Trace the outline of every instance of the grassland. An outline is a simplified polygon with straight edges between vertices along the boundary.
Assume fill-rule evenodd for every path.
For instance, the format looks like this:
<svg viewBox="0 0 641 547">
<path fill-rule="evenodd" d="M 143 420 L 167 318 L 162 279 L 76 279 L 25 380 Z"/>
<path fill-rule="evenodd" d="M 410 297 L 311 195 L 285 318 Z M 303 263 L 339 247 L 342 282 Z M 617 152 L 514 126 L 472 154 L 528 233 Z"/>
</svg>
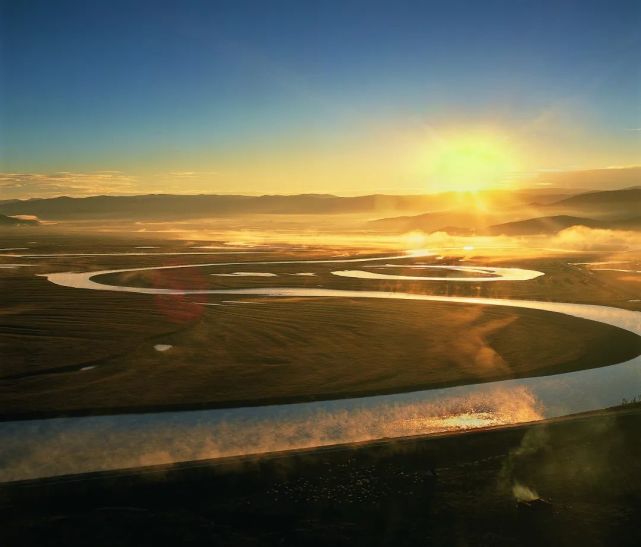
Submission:
<svg viewBox="0 0 641 547">
<path fill-rule="evenodd" d="M 641 352 L 638 337 L 614 327 L 547 312 L 444 303 L 326 299 L 277 299 L 228 296 L 178 295 L 158 296 L 82 290 L 57 286 L 34 274 L 52 271 L 77 271 L 205 262 L 267 260 L 349 255 L 357 250 L 322 248 L 236 255 L 120 256 L 46 258 L 3 258 L 3 262 L 32 263 L 32 267 L 0 270 L 3 304 L 0 314 L 0 350 L 3 356 L 0 377 L 0 414 L 5 418 L 175 408 L 217 407 L 342 397 L 402 391 L 570 371 L 620 362 Z M 512 265 L 543 270 L 547 275 L 531 281 L 489 283 L 368 281 L 335 277 L 329 273 L 339 265 L 319 264 L 229 266 L 114 275 L 106 281 L 123 281 L 131 285 L 188 288 L 226 288 L 248 286 L 319 286 L 335 288 L 395 290 L 436 294 L 522 298 L 598 303 L 634 308 L 638 284 L 569 264 L 570 258 L 547 258 L 513 260 L 480 258 L 470 263 Z M 78 238 L 72 240 L 61 238 L 41 242 L 11 241 L 6 247 L 31 247 L 27 252 L 38 254 L 87 252 L 100 253 L 135 252 L 137 246 L 154 246 L 165 252 L 197 252 L 195 242 L 95 240 Z M 208 275 L 236 271 L 271 271 L 278 277 L 231 278 Z M 166 352 L 155 351 L 156 343 L 173 346 Z M 301 272 L 316 273 L 311 277 L 286 275 Z M 401 267 L 397 273 L 411 273 Z"/>
</svg>

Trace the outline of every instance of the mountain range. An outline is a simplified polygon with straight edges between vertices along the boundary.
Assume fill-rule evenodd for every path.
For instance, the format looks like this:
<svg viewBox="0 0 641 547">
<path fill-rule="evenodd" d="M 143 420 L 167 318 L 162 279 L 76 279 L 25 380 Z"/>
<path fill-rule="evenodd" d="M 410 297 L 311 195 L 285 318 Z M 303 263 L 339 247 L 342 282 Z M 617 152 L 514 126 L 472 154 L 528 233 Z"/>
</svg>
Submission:
<svg viewBox="0 0 641 547">
<path fill-rule="evenodd" d="M 554 232 L 576 224 L 597 228 L 639 229 L 641 222 L 641 187 L 633 187 L 617 190 L 571 193 L 566 190 L 535 189 L 418 195 L 372 195 L 349 197 L 321 194 L 247 196 L 243 195 L 180 195 L 158 194 L 127 196 L 95 196 L 79 198 L 67 197 L 0 201 L 0 225 L 36 224 L 29 217 L 50 221 L 146 221 L 165 222 L 187 220 L 207 220 L 252 215 L 363 215 L 364 226 L 371 230 L 392 233 L 399 233 L 415 230 L 429 232 L 438 231 L 516 235 Z"/>
</svg>

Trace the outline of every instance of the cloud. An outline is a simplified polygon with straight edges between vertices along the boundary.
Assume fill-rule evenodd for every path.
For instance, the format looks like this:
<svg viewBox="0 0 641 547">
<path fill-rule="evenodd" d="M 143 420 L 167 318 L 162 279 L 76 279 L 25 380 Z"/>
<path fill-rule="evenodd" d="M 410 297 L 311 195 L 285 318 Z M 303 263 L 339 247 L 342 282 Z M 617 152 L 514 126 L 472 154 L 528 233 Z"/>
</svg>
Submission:
<svg viewBox="0 0 641 547">
<path fill-rule="evenodd" d="M 499 248 L 504 249 L 520 247 L 520 239 L 504 235 L 492 236 L 488 236 L 476 235 L 472 236 L 451 234 L 446 231 L 439 231 L 428 233 L 420 231 L 413 231 L 404 234 L 398 238 L 403 249 L 455 249 L 461 251 L 467 251 L 466 254 L 474 253 L 477 248 Z"/>
<path fill-rule="evenodd" d="M 477 236 L 455 235 L 442 231 L 427 234 L 419 231 L 409 232 L 400 237 L 401 248 L 431 249 L 435 251 L 444 250 L 455 250 L 464 254 L 472 255 L 492 249 L 496 253 L 503 251 L 507 251 L 547 248 L 570 251 L 621 251 L 641 249 L 641 231 L 633 231 L 610 229 L 596 229 L 578 225 L 563 230 L 554 235 L 546 236 Z"/>
<path fill-rule="evenodd" d="M 12 218 L 18 219 L 21 220 L 39 220 L 38 216 L 34 215 L 26 214 L 19 214 L 17 215 L 8 215 Z"/>
<path fill-rule="evenodd" d="M 50 197 L 63 195 L 74 196 L 81 196 L 101 194 L 116 194 L 135 193 L 136 189 L 137 177 L 116 171 L 71 172 L 63 171 L 51 173 L 0 173 L 0 188 L 3 198 Z"/>
<path fill-rule="evenodd" d="M 535 176 L 523 182 L 541 186 L 569 187 L 580 188 L 613 189 L 637 185 L 641 179 L 641 166 L 609 166 L 601 169 L 581 170 L 541 170 Z"/>
<path fill-rule="evenodd" d="M 635 231 L 614 230 L 606 229 L 593 229 L 582 226 L 574 226 L 561 231 L 551 239 L 550 245 L 564 249 L 586 251 L 611 250 L 624 250 L 641 248 L 641 232 Z"/>
<path fill-rule="evenodd" d="M 152 176 L 139 176 L 116 170 L 102 170 L 98 171 L 80 172 L 63 171 L 47 173 L 19 172 L 0 172 L 0 196 L 5 199 L 24 199 L 37 197 L 44 198 L 62 196 L 79 197 L 95 195 L 118 195 L 174 192 L 178 193 L 195 192 L 199 190 L 210 190 L 209 185 L 212 178 L 220 178 L 223 174 L 218 171 L 170 171 L 156 173 Z"/>
<path fill-rule="evenodd" d="M 156 176 L 164 177 L 185 178 L 190 178 L 208 176 L 214 176 L 222 174 L 218 171 L 172 171 L 161 173 L 157 173 Z"/>
</svg>

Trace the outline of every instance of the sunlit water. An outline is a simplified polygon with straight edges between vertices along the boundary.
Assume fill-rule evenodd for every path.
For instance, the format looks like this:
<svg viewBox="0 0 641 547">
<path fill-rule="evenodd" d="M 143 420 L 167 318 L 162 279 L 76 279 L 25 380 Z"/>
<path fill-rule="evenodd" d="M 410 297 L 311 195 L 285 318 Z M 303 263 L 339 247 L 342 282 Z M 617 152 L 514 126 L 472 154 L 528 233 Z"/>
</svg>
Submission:
<svg viewBox="0 0 641 547">
<path fill-rule="evenodd" d="M 516 268 L 488 267 L 480 267 L 453 265 L 404 265 L 403 268 L 418 269 L 425 269 L 448 270 L 482 274 L 482 276 L 469 276 L 463 277 L 428 275 L 401 275 L 359 270 L 345 270 L 332 272 L 333 275 L 352 278 L 386 280 L 419 280 L 442 281 L 487 282 L 502 280 L 517 281 L 532 280 L 545 274 L 539 271 Z M 369 268 L 399 268 L 399 265 L 386 264 L 382 266 L 372 266 Z"/>
<path fill-rule="evenodd" d="M 328 401 L 243 408 L 19 421 L 0 423 L 0 480 L 11 480 L 275 451 L 442 432 L 533 421 L 611 406 L 639 393 L 641 384 L 641 356 L 621 364 L 564 374 L 396 394 Z M 104 274 L 147 270 L 225 265 L 236 265 L 240 263 L 138 268 L 82 273 L 54 273 L 45 275 L 53 283 L 74 288 L 153 294 L 221 294 L 274 297 L 339 297 L 431 301 L 502 306 L 542 310 L 600 322 L 627 330 L 641 336 L 641 313 L 612 307 L 569 303 L 424 295 L 399 292 L 280 287 L 206 290 L 185 290 L 133 287 L 102 284 L 94 278 Z M 512 268 L 460 266 L 447 268 L 472 273 L 482 273 L 484 281 L 516 281 L 541 276 L 542 272 Z M 408 258 L 403 255 L 394 257 L 296 261 L 263 261 L 250 264 L 362 262 Z M 470 281 L 471 277 L 447 278 L 447 280 Z M 440 279 L 420 276 L 427 281 Z"/>
<path fill-rule="evenodd" d="M 276 277 L 277 274 L 269 272 L 234 272 L 230 273 L 221 273 L 211 274 L 212 276 L 225 277 Z"/>
</svg>

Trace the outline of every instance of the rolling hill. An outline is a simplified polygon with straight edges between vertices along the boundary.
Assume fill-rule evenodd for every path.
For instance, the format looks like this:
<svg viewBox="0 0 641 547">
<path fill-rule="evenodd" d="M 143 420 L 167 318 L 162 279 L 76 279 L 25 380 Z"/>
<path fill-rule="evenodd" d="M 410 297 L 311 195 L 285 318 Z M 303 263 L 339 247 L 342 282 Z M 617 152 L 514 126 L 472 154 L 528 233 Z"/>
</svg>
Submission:
<svg viewBox="0 0 641 547">
<path fill-rule="evenodd" d="M 124 196 L 59 197 L 37 199 L 0 201 L 0 213 L 7 215 L 34 215 L 44 220 L 152 220 L 159 221 L 213 218 L 242 215 L 271 214 L 351 214 L 384 215 L 413 214 L 446 210 L 453 207 L 465 211 L 479 201 L 490 204 L 494 210 L 500 211 L 525 204 L 535 200 L 542 203 L 549 203 L 569 196 L 567 192 L 561 193 L 551 189 L 535 190 L 489 191 L 476 194 L 451 192 L 438 194 L 414 195 L 389 195 L 377 194 L 348 197 L 324 194 L 276 195 L 248 196 L 244 195 L 181 195 L 159 194 Z"/>
<path fill-rule="evenodd" d="M 35 215 L 46 220 L 107 220 L 111 219 L 152 220 L 194 219 L 249 214 L 331 214 L 385 212 L 390 211 L 418 211 L 431 208 L 435 199 L 430 196 L 397 196 L 375 195 L 352 197 L 307 194 L 299 195 L 274 195 L 254 196 L 232 195 L 158 195 L 121 196 L 95 196 L 83 198 L 62 197 L 43 199 L 34 199 L 0 204 L 0 212 L 8 215 L 23 214 Z"/>
<path fill-rule="evenodd" d="M 604 228 L 606 223 L 592 219 L 562 215 L 554 216 L 540 217 L 505 223 L 490 226 L 487 232 L 492 235 L 521 235 L 552 234 L 573 226 L 579 225 L 594 228 Z"/>
<path fill-rule="evenodd" d="M 618 190 L 602 191 L 584 193 L 573 196 L 548 204 L 543 205 L 542 209 L 553 211 L 558 215 L 570 215 L 581 216 L 585 215 L 619 219 L 638 216 L 641 211 L 641 188 L 632 188 Z"/>
<path fill-rule="evenodd" d="M 632 187 L 627 189 L 583 193 L 546 202 L 539 200 L 528 203 L 504 203 L 502 207 L 492 207 L 485 212 L 463 207 L 450 211 L 423 212 L 422 214 L 382 218 L 369 222 L 369 226 L 373 229 L 397 233 L 415 230 L 420 230 L 425 232 L 446 231 L 452 234 L 466 234 L 473 230 L 477 233 L 515 235 L 548 234 L 576 225 L 598 228 L 633 230 L 641 230 L 641 188 Z M 531 215 L 532 211 L 538 211 L 545 214 L 535 217 Z M 530 214 L 524 219 L 523 210 L 527 210 Z"/>
<path fill-rule="evenodd" d="M 485 229 L 494 222 L 500 219 L 490 215 L 460 211 L 441 211 L 409 216 L 403 216 L 378 219 L 368 222 L 368 228 L 388 232 L 405 232 L 417 230 L 425 232 L 446 231 L 450 233 Z"/>
</svg>

